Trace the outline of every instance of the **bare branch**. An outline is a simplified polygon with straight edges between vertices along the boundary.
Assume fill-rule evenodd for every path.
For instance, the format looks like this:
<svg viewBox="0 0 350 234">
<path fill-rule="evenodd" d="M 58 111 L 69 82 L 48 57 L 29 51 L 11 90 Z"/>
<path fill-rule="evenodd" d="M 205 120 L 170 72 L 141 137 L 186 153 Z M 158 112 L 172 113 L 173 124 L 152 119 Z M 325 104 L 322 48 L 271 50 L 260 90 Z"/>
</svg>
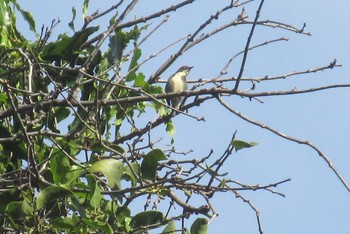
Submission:
<svg viewBox="0 0 350 234">
<path fill-rule="evenodd" d="M 280 132 L 265 124 L 255 121 L 230 107 L 227 103 L 223 101 L 221 97 L 218 96 L 217 99 L 220 103 L 222 105 L 228 110 L 244 120 L 254 125 L 258 126 L 271 132 L 283 138 L 296 143 L 306 145 L 316 151 L 321 158 L 325 161 L 347 190 L 350 192 L 350 187 L 333 165 L 333 164 L 327 156 L 317 147 L 310 142 L 306 140 L 302 140 L 292 137 Z"/>
<path fill-rule="evenodd" d="M 243 74 L 245 66 L 246 61 L 248 54 L 249 49 L 251 40 L 253 36 L 256 25 L 258 20 L 260 16 L 260 12 L 262 8 L 264 1 L 265 0 L 261 0 L 260 4 L 256 13 L 255 19 L 253 24 L 249 35 L 247 40 L 245 48 L 241 65 L 239 73 L 237 77 L 236 84 L 235 82 L 234 90 L 238 90 L 239 84 Z"/>
</svg>

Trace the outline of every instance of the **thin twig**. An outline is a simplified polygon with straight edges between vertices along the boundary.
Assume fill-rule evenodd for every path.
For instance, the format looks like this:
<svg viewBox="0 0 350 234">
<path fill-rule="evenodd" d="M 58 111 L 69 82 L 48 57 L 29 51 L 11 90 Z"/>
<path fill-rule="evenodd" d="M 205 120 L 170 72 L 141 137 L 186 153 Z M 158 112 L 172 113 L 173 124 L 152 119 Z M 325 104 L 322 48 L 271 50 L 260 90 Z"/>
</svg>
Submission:
<svg viewBox="0 0 350 234">
<path fill-rule="evenodd" d="M 257 11 L 254 22 L 251 29 L 250 33 L 247 40 L 245 48 L 241 65 L 239 73 L 237 77 L 236 84 L 235 82 L 234 90 L 238 90 L 239 84 L 240 84 L 240 80 L 242 77 L 244 70 L 248 54 L 250 45 L 254 32 L 258 19 L 260 16 L 260 12 L 262 8 L 264 1 L 265 0 L 261 0 L 260 4 Z"/>
<path fill-rule="evenodd" d="M 309 141 L 305 140 L 301 140 L 297 138 L 291 137 L 283 133 L 282 133 L 275 129 L 265 124 L 256 121 L 246 116 L 230 107 L 227 103 L 223 101 L 221 97 L 218 96 L 217 99 L 220 103 L 222 105 L 228 110 L 244 120 L 254 125 L 258 126 L 271 132 L 283 138 L 296 143 L 306 145 L 315 150 L 318 154 L 328 165 L 341 182 L 348 191 L 350 192 L 350 187 L 345 180 L 336 169 L 331 161 L 319 148 L 314 145 Z"/>
</svg>

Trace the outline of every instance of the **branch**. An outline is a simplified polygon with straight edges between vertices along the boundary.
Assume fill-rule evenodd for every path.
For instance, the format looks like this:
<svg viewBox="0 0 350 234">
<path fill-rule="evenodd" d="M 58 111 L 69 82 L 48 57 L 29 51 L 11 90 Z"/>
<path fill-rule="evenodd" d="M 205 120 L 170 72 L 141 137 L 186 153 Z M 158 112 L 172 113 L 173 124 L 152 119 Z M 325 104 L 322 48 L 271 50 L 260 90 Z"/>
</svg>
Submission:
<svg viewBox="0 0 350 234">
<path fill-rule="evenodd" d="M 207 88 L 199 90 L 192 90 L 175 93 L 168 93 L 158 94 L 146 96 L 140 96 L 128 97 L 117 99 L 112 100 L 108 99 L 94 100 L 85 101 L 71 100 L 63 100 L 59 99 L 47 100 L 33 104 L 29 104 L 19 105 L 17 108 L 18 113 L 22 113 L 26 112 L 33 111 L 45 110 L 52 106 L 53 107 L 61 106 L 64 107 L 76 107 L 80 106 L 86 107 L 98 105 L 103 106 L 109 106 L 126 103 L 132 103 L 148 101 L 153 101 L 157 99 L 164 99 L 173 97 L 186 96 L 186 97 L 204 95 L 211 95 L 214 97 L 220 94 L 233 95 L 237 95 L 242 97 L 246 97 L 250 98 L 266 96 L 278 96 L 299 94 L 308 93 L 329 89 L 350 87 L 350 84 L 335 84 L 333 85 L 325 86 L 301 90 L 294 89 L 285 91 L 259 92 L 256 93 L 247 91 L 236 91 L 231 89 L 221 88 Z M 0 111 L 0 120 L 12 116 L 15 112 L 13 108 Z"/>
<path fill-rule="evenodd" d="M 108 32 L 111 31 L 115 31 L 135 25 L 140 23 L 144 23 L 154 18 L 160 17 L 160 16 L 172 11 L 175 11 L 180 8 L 195 1 L 196 0 L 187 0 L 175 5 L 173 5 L 168 8 L 164 9 L 160 11 L 145 17 L 143 17 L 133 20 L 127 22 L 123 24 L 118 24 L 111 28 L 113 30 L 108 30 Z M 107 32 L 105 32 L 98 35 L 94 38 L 90 40 L 83 44 L 82 49 L 86 48 L 97 41 L 104 36 Z"/>
<path fill-rule="evenodd" d="M 212 79 L 206 80 L 192 81 L 192 82 L 199 82 L 191 89 L 194 89 L 200 86 L 203 86 L 208 83 L 218 82 L 222 83 L 228 81 L 234 81 L 238 79 L 234 77 L 222 79 L 219 79 L 221 76 L 227 73 L 227 70 L 234 59 L 235 59 L 240 55 L 244 53 L 244 50 L 240 52 L 231 57 L 224 67 L 220 72 L 218 76 Z M 288 41 L 288 38 L 283 38 L 280 38 L 272 40 L 266 41 L 257 45 L 250 47 L 249 46 L 249 50 L 252 50 L 259 47 L 267 45 L 271 43 L 282 41 Z M 255 81 L 255 80 L 247 78 L 241 78 L 241 81 Z M 191 83 L 191 81 L 189 81 L 187 82 L 190 83 Z M 266 77 L 265 75 L 264 79 Z"/>
<path fill-rule="evenodd" d="M 154 75 L 152 75 L 148 81 L 149 84 L 154 83 L 165 70 L 180 56 L 183 54 L 183 53 L 191 43 L 198 34 L 215 19 L 218 19 L 219 15 L 223 13 L 225 11 L 232 8 L 232 7 L 235 7 L 231 4 L 227 6 L 218 11 L 213 15 L 210 16 L 208 20 L 207 20 L 201 25 L 198 28 L 176 53 L 172 55 L 171 56 L 168 60 L 164 62 L 160 68 L 156 71 Z"/>
<path fill-rule="evenodd" d="M 208 214 L 210 212 L 209 207 L 205 206 L 202 206 L 198 208 L 192 206 L 187 204 L 177 197 L 171 189 L 169 189 L 167 195 L 174 201 L 184 209 L 184 212 L 196 213 L 197 214 L 202 214 L 208 217 L 212 217 Z"/>
<path fill-rule="evenodd" d="M 321 158 L 325 161 L 335 174 L 348 191 L 350 192 L 350 187 L 340 174 L 333 165 L 329 158 L 318 148 L 310 142 L 306 140 L 302 140 L 292 137 L 280 132 L 265 124 L 256 121 L 246 116 L 230 107 L 227 103 L 223 101 L 221 97 L 218 96 L 217 99 L 220 103 L 222 105 L 228 110 L 239 117 L 248 122 L 252 124 L 268 130 L 273 133 L 281 137 L 290 141 L 295 142 L 299 144 L 303 144 L 308 146 L 316 151 Z"/>
<path fill-rule="evenodd" d="M 255 19 L 253 24 L 249 35 L 247 40 L 246 44 L 242 61 L 240 70 L 234 87 L 234 90 L 238 90 L 239 84 L 243 74 L 246 61 L 248 54 L 249 49 L 251 40 L 253 36 L 254 32 L 258 19 L 260 16 L 260 12 L 262 8 L 264 1 L 265 0 L 261 0 L 260 4 L 257 11 Z"/>
</svg>

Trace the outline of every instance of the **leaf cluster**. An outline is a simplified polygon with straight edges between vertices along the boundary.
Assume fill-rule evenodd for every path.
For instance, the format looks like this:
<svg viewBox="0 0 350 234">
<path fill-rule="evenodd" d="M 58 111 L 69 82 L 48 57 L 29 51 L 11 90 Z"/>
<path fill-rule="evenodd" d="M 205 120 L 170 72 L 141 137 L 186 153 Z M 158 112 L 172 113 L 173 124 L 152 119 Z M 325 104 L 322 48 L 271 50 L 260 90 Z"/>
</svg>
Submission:
<svg viewBox="0 0 350 234">
<path fill-rule="evenodd" d="M 96 104 L 88 106 L 81 105 L 84 101 L 115 100 L 137 96 L 159 94 L 163 92 L 161 86 L 147 82 L 143 73 L 139 71 L 142 52 L 138 41 L 143 31 L 147 31 L 148 24 L 136 24 L 131 27 L 118 28 L 120 18 L 112 16 L 107 31 L 100 33 L 100 27 L 84 25 L 80 30 L 62 34 L 56 40 L 51 40 L 50 35 L 58 23 L 53 21 L 51 26 L 41 31 L 36 42 L 28 42 L 16 29 L 15 11 L 11 8 L 11 4 L 23 15 L 31 30 L 36 32 L 35 23 L 30 13 L 22 10 L 16 1 L 0 1 L 0 23 L 2 28 L 0 54 L 0 97 L 1 111 L 13 110 L 15 115 L 0 118 L 0 172 L 1 176 L 0 189 L 0 231 L 41 232 L 53 231 L 60 232 L 69 232 L 140 233 L 153 228 L 164 227 L 163 233 L 174 233 L 176 229 L 175 220 L 187 217 L 195 211 L 188 211 L 172 216 L 154 209 L 148 210 L 146 204 L 144 210 L 130 208 L 139 198 L 146 197 L 161 200 L 168 196 L 171 190 L 177 187 L 169 176 L 179 170 L 167 164 L 169 160 L 163 151 L 149 146 L 138 148 L 138 140 L 123 145 L 116 142 L 122 135 L 122 128 L 129 125 L 128 132 L 137 132 L 135 122 L 141 115 L 145 115 L 147 105 L 161 115 L 165 115 L 164 101 L 156 100 L 147 104 L 143 102 L 130 102 L 113 105 Z M 202 233 L 207 225 L 207 219 L 200 218 L 191 226 L 191 233 Z M 169 117 L 166 122 L 169 134 L 173 134 L 172 124 Z M 22 112 L 17 109 L 24 105 L 34 106 L 29 110 Z M 64 100 L 68 105 L 56 105 L 59 99 Z M 75 9 L 70 27 L 74 30 Z M 43 102 L 52 102 L 49 106 L 42 107 Z M 84 6 L 85 12 L 89 1 L 85 1 Z"/>
</svg>

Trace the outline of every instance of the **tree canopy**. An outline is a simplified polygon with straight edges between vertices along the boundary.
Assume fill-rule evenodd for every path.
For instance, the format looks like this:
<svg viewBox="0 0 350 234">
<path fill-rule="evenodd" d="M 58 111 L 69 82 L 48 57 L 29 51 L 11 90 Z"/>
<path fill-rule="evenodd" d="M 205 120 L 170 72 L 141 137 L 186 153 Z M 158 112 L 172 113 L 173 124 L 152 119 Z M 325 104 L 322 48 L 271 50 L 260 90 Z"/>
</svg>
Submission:
<svg viewBox="0 0 350 234">
<path fill-rule="evenodd" d="M 85 0 L 82 7 L 83 25 L 76 29 L 78 11 L 72 7 L 72 19 L 68 26 L 70 31 L 55 38 L 51 36 L 61 21 L 53 20 L 50 26 L 37 31 L 35 19 L 14 0 L 0 0 L 0 89 L 0 215 L 1 231 L 41 232 L 65 232 L 143 233 L 155 229 L 163 233 L 206 233 L 209 224 L 218 214 L 211 199 L 219 193 L 230 193 L 245 202 L 255 212 L 258 232 L 263 233 L 258 208 L 240 192 L 263 190 L 279 196 L 285 196 L 274 188 L 291 180 L 285 179 L 265 185 L 253 185 L 243 184 L 230 177 L 222 168 L 232 155 L 255 146 L 259 143 L 237 139 L 235 130 L 227 141 L 227 147 L 220 156 L 212 152 L 195 158 L 183 158 L 178 155 L 187 155 L 153 135 L 156 128 L 160 131 L 163 137 L 170 137 L 173 144 L 176 140 L 173 119 L 181 115 L 197 121 L 205 121 L 205 117 L 193 115 L 190 110 L 212 100 L 235 116 L 293 142 L 306 145 L 315 151 L 329 166 L 346 189 L 350 191 L 349 186 L 324 153 L 311 142 L 290 137 L 267 125 L 256 121 L 233 108 L 227 100 L 233 96 L 259 102 L 261 98 L 305 93 L 341 87 L 334 85 L 299 90 L 255 91 L 256 86 L 266 82 L 332 69 L 340 66 L 335 59 L 325 66 L 278 76 L 249 78 L 243 76 L 250 50 L 288 39 L 283 37 L 257 44 L 251 44 L 257 26 L 295 32 L 304 36 L 310 35 L 305 26 L 297 27 L 284 23 L 259 18 L 265 1 L 260 1 L 254 13 L 249 16 L 244 7 L 254 1 L 228 1 L 224 7 L 217 9 L 190 34 L 180 36 L 172 43 L 160 48 L 149 56 L 143 55 L 144 45 L 149 42 L 156 45 L 159 39 L 154 35 L 160 27 L 166 27 L 167 20 L 174 12 L 184 10 L 196 0 L 185 0 L 161 9 L 154 8 L 150 14 L 131 17 L 134 8 L 140 4 L 137 0 L 127 1 L 120 0 L 109 8 L 87 15 L 89 1 Z M 236 26 L 243 26 L 249 29 L 243 49 L 231 58 L 217 76 L 207 79 L 200 78 L 190 80 L 190 90 L 179 93 L 164 93 L 163 88 L 166 81 L 162 76 L 167 70 L 175 70 L 170 66 L 192 48 L 202 44 L 216 35 Z M 36 36 L 36 41 L 31 41 L 16 28 L 17 14 L 22 16 Z M 176 48 L 172 54 L 164 60 L 158 59 L 153 74 L 147 77 L 142 69 L 170 48 Z M 165 98 L 184 96 L 186 100 L 180 109 L 176 110 L 166 104 Z M 210 28 L 211 24 L 227 12 L 235 15 L 231 20 L 218 27 Z M 226 75 L 232 61 L 239 61 L 240 65 L 236 76 Z"/>
</svg>

